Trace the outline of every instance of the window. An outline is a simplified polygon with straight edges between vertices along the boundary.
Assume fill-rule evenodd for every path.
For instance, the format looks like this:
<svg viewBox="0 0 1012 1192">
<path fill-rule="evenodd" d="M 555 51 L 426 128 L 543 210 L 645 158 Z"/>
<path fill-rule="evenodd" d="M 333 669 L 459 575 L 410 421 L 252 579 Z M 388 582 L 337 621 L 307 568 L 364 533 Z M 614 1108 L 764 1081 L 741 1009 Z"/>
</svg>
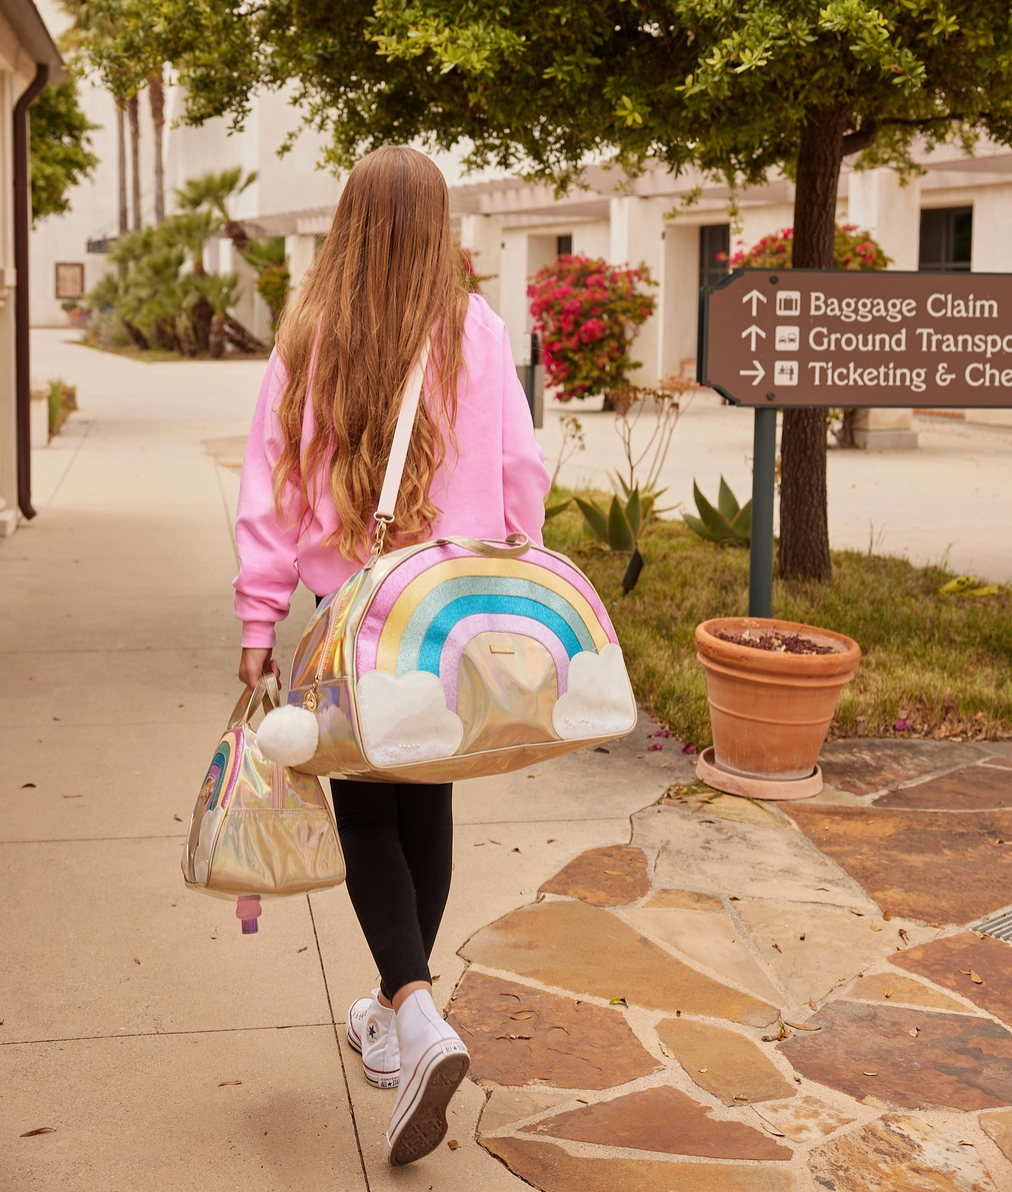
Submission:
<svg viewBox="0 0 1012 1192">
<path fill-rule="evenodd" d="M 699 288 L 715 284 L 728 274 L 728 260 L 730 241 L 730 224 L 700 226 L 699 255 Z"/>
<path fill-rule="evenodd" d="M 572 255 L 573 249 L 573 238 L 571 234 L 557 235 L 556 242 L 557 257 Z"/>
<path fill-rule="evenodd" d="M 920 214 L 920 232 L 919 269 L 923 271 L 937 271 L 946 272 L 969 271 L 971 266 L 973 207 L 923 209 Z"/>
</svg>

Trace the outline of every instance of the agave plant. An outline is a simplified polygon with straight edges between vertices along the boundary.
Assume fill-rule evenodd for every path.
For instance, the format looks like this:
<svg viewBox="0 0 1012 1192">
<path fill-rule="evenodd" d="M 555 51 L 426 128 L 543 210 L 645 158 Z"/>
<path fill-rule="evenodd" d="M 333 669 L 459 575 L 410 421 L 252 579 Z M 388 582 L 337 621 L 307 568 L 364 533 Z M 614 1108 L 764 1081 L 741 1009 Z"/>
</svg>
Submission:
<svg viewBox="0 0 1012 1192">
<path fill-rule="evenodd" d="M 638 549 L 638 541 L 656 512 L 656 500 L 662 494 L 652 491 L 641 493 L 638 486 L 630 488 L 620 476 L 617 481 L 623 492 L 614 494 L 607 510 L 603 509 L 594 502 L 578 497 L 573 497 L 592 532 L 598 540 L 612 551 L 631 552 L 630 562 L 622 581 L 623 590 L 629 592 L 635 585 L 645 563 Z"/>
<path fill-rule="evenodd" d="M 717 506 L 713 506 L 703 495 L 694 480 L 694 496 L 699 516 L 682 514 L 684 521 L 695 534 L 704 539 L 726 546 L 750 546 L 752 499 L 742 507 L 721 475 Z"/>
</svg>

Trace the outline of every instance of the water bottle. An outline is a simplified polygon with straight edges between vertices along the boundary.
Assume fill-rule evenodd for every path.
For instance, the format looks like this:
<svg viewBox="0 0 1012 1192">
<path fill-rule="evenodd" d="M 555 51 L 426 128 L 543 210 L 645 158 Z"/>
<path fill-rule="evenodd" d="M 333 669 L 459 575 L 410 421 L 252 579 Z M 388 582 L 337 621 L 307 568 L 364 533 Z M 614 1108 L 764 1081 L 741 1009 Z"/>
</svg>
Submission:
<svg viewBox="0 0 1012 1192">
<path fill-rule="evenodd" d="M 241 921 L 243 934 L 253 934 L 258 932 L 258 919 L 262 912 L 260 896 L 255 895 L 241 896 L 237 899 L 236 916 Z"/>
</svg>

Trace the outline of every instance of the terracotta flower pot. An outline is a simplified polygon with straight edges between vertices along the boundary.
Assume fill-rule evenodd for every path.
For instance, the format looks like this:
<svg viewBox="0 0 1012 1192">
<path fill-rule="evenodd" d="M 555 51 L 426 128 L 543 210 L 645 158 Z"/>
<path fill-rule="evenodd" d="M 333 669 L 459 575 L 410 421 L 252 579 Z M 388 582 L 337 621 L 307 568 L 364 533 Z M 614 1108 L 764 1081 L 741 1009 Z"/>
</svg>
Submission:
<svg viewBox="0 0 1012 1192">
<path fill-rule="evenodd" d="M 808 778 L 813 773 L 842 689 L 853 677 L 861 654 L 858 644 L 846 636 L 819 628 L 774 619 L 737 617 L 708 620 L 696 628 L 697 659 L 704 666 L 714 744 L 714 763 L 722 770 L 741 777 L 785 782 Z M 831 646 L 834 653 L 805 655 L 768 651 L 721 640 L 717 632 L 741 633 L 746 628 L 758 633 L 769 630 L 802 635 L 821 645 Z"/>
</svg>

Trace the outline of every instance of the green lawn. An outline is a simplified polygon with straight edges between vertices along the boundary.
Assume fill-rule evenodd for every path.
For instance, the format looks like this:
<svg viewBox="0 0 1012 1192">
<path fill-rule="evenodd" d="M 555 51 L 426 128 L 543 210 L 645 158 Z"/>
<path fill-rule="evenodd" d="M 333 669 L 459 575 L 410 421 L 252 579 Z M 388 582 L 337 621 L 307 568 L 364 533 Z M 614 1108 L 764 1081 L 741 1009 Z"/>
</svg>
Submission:
<svg viewBox="0 0 1012 1192">
<path fill-rule="evenodd" d="M 828 585 L 774 582 L 773 616 L 839 631 L 856 639 L 864 652 L 856 677 L 842 695 L 831 736 L 901 736 L 893 726 L 898 719 L 909 721 L 908 735 L 972 739 L 1012 738 L 1012 591 L 1003 587 L 997 596 L 979 598 L 940 596 L 937 589 L 953 576 L 939 567 L 917 567 L 902 559 L 852 552 L 833 552 L 834 580 Z M 748 551 L 714 547 L 693 536 L 679 519 L 654 524 L 640 546 L 646 565 L 634 592 L 624 596 L 620 584 L 629 556 L 612 556 L 588 546 L 581 515 L 573 507 L 546 524 L 545 544 L 571 556 L 593 581 L 610 612 L 623 647 L 637 697 L 679 736 L 701 748 L 711 743 L 703 674 L 695 658 L 694 627 L 707 617 L 747 614 Z"/>
</svg>

